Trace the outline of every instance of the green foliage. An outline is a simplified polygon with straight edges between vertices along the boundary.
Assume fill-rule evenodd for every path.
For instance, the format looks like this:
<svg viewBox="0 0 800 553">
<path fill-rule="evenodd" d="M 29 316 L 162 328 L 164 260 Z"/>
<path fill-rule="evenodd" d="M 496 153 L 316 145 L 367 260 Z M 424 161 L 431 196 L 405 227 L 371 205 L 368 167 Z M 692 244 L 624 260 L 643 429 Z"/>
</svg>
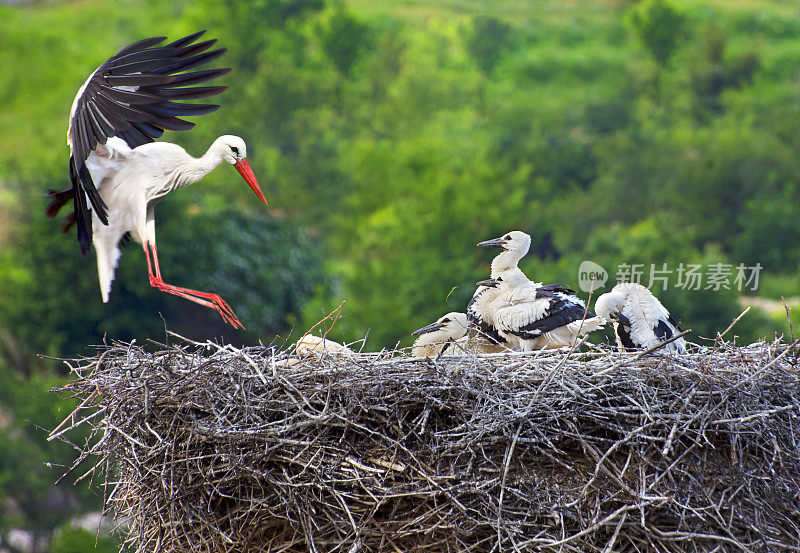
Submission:
<svg viewBox="0 0 800 553">
<path fill-rule="evenodd" d="M 60 382 L 60 377 L 38 370 L 27 373 L 19 373 L 0 360 L 0 452 L 0 498 L 4 499 L 0 504 L 0 534 L 16 527 L 28 528 L 40 537 L 72 516 L 79 505 L 89 508 L 99 508 L 99 498 L 86 488 L 54 487 L 53 483 L 74 458 L 74 450 L 63 443 L 45 441 L 48 430 L 56 427 L 75 405 L 73 401 L 57 401 L 49 390 Z M 81 439 L 78 434 L 72 439 Z"/>
<path fill-rule="evenodd" d="M 694 94 L 693 107 L 696 116 L 700 121 L 710 116 L 716 116 L 723 112 L 722 94 L 726 89 L 737 88 L 752 83 L 755 73 L 760 69 L 760 57 L 756 52 L 752 51 L 739 55 L 731 59 L 726 59 L 725 52 L 728 40 L 723 30 L 716 26 L 710 26 L 705 29 L 700 39 L 701 44 L 700 55 L 696 57 L 690 71 L 692 89 Z"/>
<path fill-rule="evenodd" d="M 501 59 L 502 55 L 510 46 L 512 29 L 510 25 L 493 17 L 485 16 L 477 16 L 473 20 L 471 29 L 466 33 L 465 40 L 467 50 L 484 73 L 489 74 Z"/>
<path fill-rule="evenodd" d="M 249 211 L 227 209 L 218 212 L 197 214 L 180 218 L 171 217 L 165 227 L 170 246 L 166 251 L 169 255 L 169 267 L 192 267 L 192 272 L 187 277 L 187 285 L 203 290 L 213 290 L 225 298 L 248 328 L 249 336 L 270 337 L 287 330 L 287 318 L 297 314 L 316 288 L 326 288 L 329 279 L 322 270 L 321 250 L 296 223 Z"/>
<path fill-rule="evenodd" d="M 667 67 L 677 51 L 682 41 L 687 36 L 687 20 L 686 16 L 665 0 L 645 0 L 632 11 L 630 21 L 635 34 L 654 61 L 662 67 Z"/>
<path fill-rule="evenodd" d="M 337 5 L 326 25 L 321 28 L 320 37 L 321 46 L 338 70 L 344 75 L 348 75 L 363 50 L 369 46 L 369 27 L 344 10 L 341 5 Z"/>
<path fill-rule="evenodd" d="M 112 539 L 104 535 L 97 536 L 97 535 L 80 528 L 76 528 L 69 526 L 64 526 L 55 533 L 52 543 L 49 548 L 49 553 L 118 553 L 119 548 Z"/>
</svg>

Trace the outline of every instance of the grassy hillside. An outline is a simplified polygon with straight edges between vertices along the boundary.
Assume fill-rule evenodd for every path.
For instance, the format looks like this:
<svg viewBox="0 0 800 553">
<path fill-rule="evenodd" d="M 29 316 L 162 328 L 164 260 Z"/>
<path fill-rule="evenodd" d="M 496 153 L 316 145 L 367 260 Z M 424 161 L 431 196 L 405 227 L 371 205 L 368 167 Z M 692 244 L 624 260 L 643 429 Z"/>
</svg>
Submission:
<svg viewBox="0 0 800 553">
<path fill-rule="evenodd" d="M 451 308 L 466 300 L 486 258 L 469 244 L 510 227 L 524 228 L 546 242 L 531 268 L 542 278 L 574 280 L 576 262 L 590 254 L 613 266 L 633 256 L 646 263 L 697 258 L 754 263 L 763 249 L 755 242 L 767 235 L 779 252 L 769 252 L 762 283 L 773 297 L 778 282 L 784 295 L 800 294 L 796 273 L 798 252 L 789 229 L 799 169 L 794 159 L 799 114 L 796 76 L 800 62 L 800 15 L 791 2 L 674 2 L 687 27 L 668 66 L 655 64 L 632 28 L 636 4 L 624 2 L 433 1 L 320 3 L 298 0 L 257 4 L 149 2 L 53 2 L 0 8 L 0 63 L 12 69 L 0 75 L 3 109 L 0 113 L 0 203 L 8 219 L 32 217 L 43 204 L 38 192 L 66 183 L 64 133 L 71 99 L 90 69 L 125 43 L 150 34 L 178 35 L 206 27 L 231 50 L 225 61 L 234 66 L 220 112 L 199 119 L 194 133 L 171 136 L 198 154 L 216 134 L 235 131 L 250 141 L 251 161 L 279 215 L 303 223 L 326 249 L 328 271 L 338 285 L 331 291 L 319 290 L 302 321 L 307 322 L 347 298 L 349 310 L 339 337 L 352 339 L 369 329 L 384 346 L 443 309 L 447 292 Z M 166 205 L 193 213 L 223 209 L 233 199 L 244 210 L 250 200 L 222 169 Z M 618 242 L 649 228 L 670 235 L 671 253 L 614 252 L 594 242 L 616 234 Z M 20 279 L 18 237 L 5 226 L 5 273 Z M 437 212 L 414 216 L 457 192 L 465 205 L 448 204 Z M 374 320 L 387 309 L 398 316 L 391 326 L 376 331 Z M 448 227 L 442 220 L 463 228 L 438 247 L 431 246 Z M 730 310 L 701 324 L 708 333 Z M 283 6 L 291 6 L 295 14 L 276 22 Z M 430 275 L 418 275 L 421 262 Z M 86 266 L 87 289 L 93 272 Z M 732 74 L 719 77 L 718 66 Z M 749 334 L 769 331 L 763 325 Z"/>
</svg>

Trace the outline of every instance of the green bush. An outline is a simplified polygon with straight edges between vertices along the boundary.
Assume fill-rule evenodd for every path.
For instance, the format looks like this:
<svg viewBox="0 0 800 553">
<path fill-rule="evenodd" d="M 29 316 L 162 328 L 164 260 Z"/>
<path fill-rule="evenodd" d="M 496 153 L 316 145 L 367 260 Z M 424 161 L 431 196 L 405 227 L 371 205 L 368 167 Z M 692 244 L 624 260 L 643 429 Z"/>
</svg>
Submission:
<svg viewBox="0 0 800 553">
<path fill-rule="evenodd" d="M 114 540 L 104 535 L 97 536 L 96 534 L 80 528 L 76 528 L 66 525 L 57 530 L 54 535 L 53 539 L 49 548 L 49 553 L 118 553 L 119 549 Z"/>
</svg>

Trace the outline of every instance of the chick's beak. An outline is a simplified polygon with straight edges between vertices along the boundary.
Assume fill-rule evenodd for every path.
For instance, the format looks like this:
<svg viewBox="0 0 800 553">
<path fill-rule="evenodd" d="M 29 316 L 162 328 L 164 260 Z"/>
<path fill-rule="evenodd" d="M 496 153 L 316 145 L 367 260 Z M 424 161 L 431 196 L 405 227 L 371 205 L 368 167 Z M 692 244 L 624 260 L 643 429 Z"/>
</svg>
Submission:
<svg viewBox="0 0 800 553">
<path fill-rule="evenodd" d="M 256 195 L 263 201 L 265 205 L 268 205 L 267 201 L 263 193 L 258 184 L 255 176 L 246 158 L 244 158 L 237 161 L 234 166 Z"/>
<path fill-rule="evenodd" d="M 500 283 L 495 279 L 491 278 L 489 279 L 477 282 L 476 285 L 480 287 L 480 286 L 491 287 L 495 287 Z"/>
<path fill-rule="evenodd" d="M 413 335 L 419 335 L 435 331 L 441 328 L 441 323 L 435 322 L 416 330 L 411 333 Z"/>
<path fill-rule="evenodd" d="M 502 238 L 498 238 L 489 240 L 478 243 L 477 246 L 482 247 L 505 249 L 505 240 Z"/>
</svg>

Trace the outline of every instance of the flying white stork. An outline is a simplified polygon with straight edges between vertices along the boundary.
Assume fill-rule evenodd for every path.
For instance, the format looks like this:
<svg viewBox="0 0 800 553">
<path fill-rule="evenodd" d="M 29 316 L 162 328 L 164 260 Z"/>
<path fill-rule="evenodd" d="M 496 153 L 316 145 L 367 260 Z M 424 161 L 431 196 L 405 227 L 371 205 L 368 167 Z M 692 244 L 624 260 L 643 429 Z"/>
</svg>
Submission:
<svg viewBox="0 0 800 553">
<path fill-rule="evenodd" d="M 501 294 L 495 285 L 483 286 L 479 285 L 467 307 L 467 313 L 468 319 L 471 324 L 471 335 L 476 335 L 492 344 L 496 344 L 505 349 L 508 345 L 506 341 L 499 333 L 493 323 L 492 314 L 496 308 L 495 303 Z M 531 242 L 531 236 L 521 231 L 511 231 L 500 237 L 478 243 L 478 247 L 498 248 L 502 250 L 491 262 L 491 276 L 495 277 L 505 270 L 517 270 L 523 278 L 527 279 L 518 267 L 519 261 L 528 253 Z"/>
<path fill-rule="evenodd" d="M 522 351 L 530 351 L 571 346 L 579 337 L 602 327 L 606 321 L 587 311 L 585 304 L 574 291 L 562 284 L 553 284 L 543 285 L 530 281 L 519 269 L 511 268 L 503 271 L 494 278 L 477 283 L 481 286 L 497 289 L 494 301 L 489 305 L 485 316 L 503 339 Z"/>
<path fill-rule="evenodd" d="M 680 332 L 679 325 L 657 298 L 645 287 L 637 283 L 619 283 L 609 292 L 599 296 L 594 306 L 597 314 L 612 321 L 614 325 L 617 344 L 620 350 L 627 349 L 648 349 L 668 340 Z M 679 338 L 663 347 L 668 351 L 686 353 L 686 343 L 683 338 Z"/>
<path fill-rule="evenodd" d="M 148 38 L 125 47 L 95 70 L 80 89 L 72 105 L 67 140 L 70 150 L 69 171 L 72 187 L 59 192 L 49 191 L 53 199 L 46 212 L 51 218 L 71 199 L 74 206 L 64 231 L 75 222 L 82 254 L 87 254 L 91 241 L 95 246 L 102 299 L 107 303 L 116 265 L 120 256 L 119 241 L 128 233 L 144 247 L 151 286 L 218 311 L 225 321 L 238 328 L 244 328 L 226 302 L 216 294 L 198 291 L 165 283 L 161 275 L 156 248 L 154 206 L 167 193 L 197 182 L 223 162 L 231 163 L 265 205 L 266 200 L 247 161 L 245 142 L 236 136 L 219 136 L 201 158 L 194 158 L 178 145 L 152 141 L 166 130 L 188 130 L 195 125 L 176 116 L 198 115 L 215 111 L 219 105 L 183 103 L 179 100 L 211 97 L 224 91 L 225 86 L 193 86 L 216 78 L 228 72 L 227 68 L 186 72 L 221 56 L 225 49 L 208 50 L 217 40 L 195 42 L 204 30 L 163 46 L 158 46 L 166 37 Z"/>
</svg>

